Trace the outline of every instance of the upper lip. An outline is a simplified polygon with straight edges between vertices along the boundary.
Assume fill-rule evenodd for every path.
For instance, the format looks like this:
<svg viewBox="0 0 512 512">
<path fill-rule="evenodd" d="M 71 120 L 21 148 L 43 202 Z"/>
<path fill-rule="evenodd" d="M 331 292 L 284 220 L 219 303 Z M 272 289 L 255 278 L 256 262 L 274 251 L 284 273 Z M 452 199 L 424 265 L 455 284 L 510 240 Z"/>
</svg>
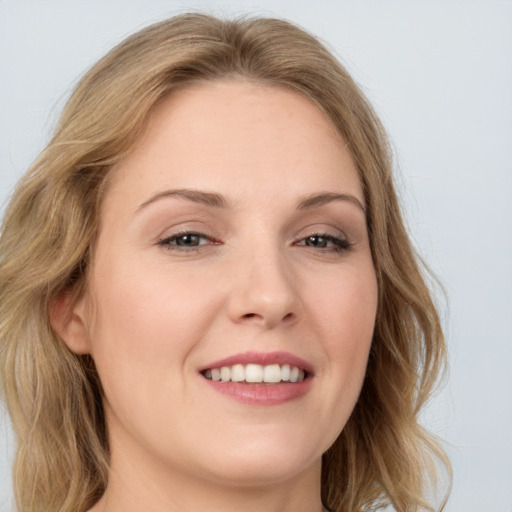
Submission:
<svg viewBox="0 0 512 512">
<path fill-rule="evenodd" d="M 201 372 L 208 369 L 219 368 L 225 366 L 231 366 L 236 364 L 240 364 L 244 365 L 249 364 L 258 364 L 263 366 L 275 364 L 295 366 L 306 371 L 310 375 L 314 374 L 312 365 L 303 359 L 291 353 L 284 351 L 261 352 L 255 351 L 247 351 L 247 352 L 236 354 L 210 363 L 199 370 Z"/>
</svg>

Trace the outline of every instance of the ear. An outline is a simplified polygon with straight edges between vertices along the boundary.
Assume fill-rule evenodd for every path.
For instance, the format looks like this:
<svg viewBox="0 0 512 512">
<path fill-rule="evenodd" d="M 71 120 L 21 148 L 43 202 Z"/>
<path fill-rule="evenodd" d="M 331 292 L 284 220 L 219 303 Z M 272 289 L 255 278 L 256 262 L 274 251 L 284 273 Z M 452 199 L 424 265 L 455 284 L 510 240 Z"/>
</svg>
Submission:
<svg viewBox="0 0 512 512">
<path fill-rule="evenodd" d="M 61 294 L 51 303 L 49 311 L 50 323 L 52 327 L 71 351 L 77 354 L 85 354 L 90 353 L 90 344 L 85 313 L 85 297 L 74 303 L 73 304 L 71 292 L 67 291 Z"/>
</svg>

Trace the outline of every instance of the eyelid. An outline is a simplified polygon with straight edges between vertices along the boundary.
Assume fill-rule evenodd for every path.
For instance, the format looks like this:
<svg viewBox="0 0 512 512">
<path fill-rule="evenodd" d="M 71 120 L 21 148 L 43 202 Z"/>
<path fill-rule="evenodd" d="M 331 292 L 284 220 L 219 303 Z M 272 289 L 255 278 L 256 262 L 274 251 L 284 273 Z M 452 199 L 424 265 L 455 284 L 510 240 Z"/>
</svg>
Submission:
<svg viewBox="0 0 512 512">
<path fill-rule="evenodd" d="M 175 232 L 168 236 L 158 237 L 157 245 L 167 248 L 168 250 L 172 250 L 188 252 L 197 250 L 201 247 L 212 245 L 218 245 L 221 243 L 216 238 L 198 230 L 190 229 L 184 229 L 179 231 Z M 189 247 L 171 243 L 173 241 L 186 236 L 196 236 L 208 240 L 208 243 L 202 243 L 195 245 Z"/>
<path fill-rule="evenodd" d="M 337 252 L 349 250 L 354 244 L 347 237 L 343 235 L 335 235 L 328 232 L 316 232 L 302 237 L 295 242 L 295 245 L 309 247 L 316 250 L 325 251 L 335 251 Z M 321 238 L 333 244 L 331 247 L 316 247 L 313 245 L 309 246 L 305 243 L 308 239 L 312 239 L 314 238 Z"/>
<path fill-rule="evenodd" d="M 299 239 L 306 238 L 309 236 L 327 236 L 331 237 L 344 239 L 349 240 L 349 236 L 346 231 L 333 222 L 319 221 L 321 222 L 312 222 L 304 226 L 299 230 L 297 232 L 296 238 Z"/>
<path fill-rule="evenodd" d="M 317 252 L 342 252 L 350 250 L 354 243 L 341 229 L 335 226 L 324 225 L 322 226 L 315 223 L 302 228 L 297 236 L 292 242 L 292 246 L 304 247 Z M 184 227 L 175 231 L 171 229 L 166 230 L 168 235 L 165 234 L 158 237 L 155 244 L 166 249 L 181 252 L 190 252 L 206 250 L 210 247 L 224 244 L 221 240 L 207 230 L 184 226 Z M 201 239 L 197 244 L 177 243 L 180 238 L 186 236 L 194 236 Z M 317 246 L 314 242 L 309 245 L 308 238 L 312 242 L 312 238 L 323 239 Z"/>
</svg>

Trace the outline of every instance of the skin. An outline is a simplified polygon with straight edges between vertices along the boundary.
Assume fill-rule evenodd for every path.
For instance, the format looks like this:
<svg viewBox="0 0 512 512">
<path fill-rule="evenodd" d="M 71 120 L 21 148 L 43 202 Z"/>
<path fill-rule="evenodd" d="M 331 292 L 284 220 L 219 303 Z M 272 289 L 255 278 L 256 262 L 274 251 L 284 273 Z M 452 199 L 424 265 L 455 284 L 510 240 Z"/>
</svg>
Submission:
<svg viewBox="0 0 512 512">
<path fill-rule="evenodd" d="M 72 351 L 92 354 L 102 381 L 112 455 L 109 486 L 93 512 L 168 511 L 217 511 L 320 512 L 321 456 L 341 432 L 358 398 L 365 373 L 377 308 L 377 288 L 363 209 L 364 199 L 357 172 L 347 147 L 330 122 L 310 100 L 290 90 L 235 79 L 190 86 L 167 97 L 153 111 L 133 152 L 113 168 L 101 212 L 101 226 L 90 271 L 89 290 L 67 315 L 57 307 L 52 321 Z M 307 394 L 282 404 L 267 406 L 241 403 L 214 390 L 199 371 L 210 363 L 249 350 L 263 352 L 286 351 L 304 359 L 314 368 Z M 228 205 L 208 205 L 186 196 L 162 194 L 172 188 L 220 194 Z M 296 205 L 306 197 L 325 192 L 350 196 L 299 209 Z M 178 246 L 177 232 L 203 233 L 198 246 Z M 350 247 L 340 249 L 333 239 L 349 240 Z M 309 237 L 327 235 L 315 246 Z"/>
</svg>

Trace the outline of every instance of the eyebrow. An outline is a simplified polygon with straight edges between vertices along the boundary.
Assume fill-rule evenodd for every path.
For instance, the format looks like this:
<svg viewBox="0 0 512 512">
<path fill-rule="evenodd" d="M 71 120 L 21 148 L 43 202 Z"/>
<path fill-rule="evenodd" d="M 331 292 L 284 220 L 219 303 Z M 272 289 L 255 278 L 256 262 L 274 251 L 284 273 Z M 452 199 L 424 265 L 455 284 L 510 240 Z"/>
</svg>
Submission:
<svg viewBox="0 0 512 512">
<path fill-rule="evenodd" d="M 300 201 L 298 205 L 298 209 L 307 209 L 324 205 L 334 201 L 347 201 L 352 203 L 358 207 L 366 214 L 366 209 L 362 202 L 356 197 L 350 194 L 344 194 L 325 192 L 313 194 Z"/>
<path fill-rule="evenodd" d="M 136 212 L 163 198 L 174 197 L 184 198 L 193 202 L 216 208 L 228 209 L 230 205 L 229 201 L 221 194 L 191 189 L 172 189 L 159 192 L 138 206 Z M 356 197 L 350 194 L 343 194 L 327 192 L 321 192 L 306 197 L 299 201 L 297 208 L 303 210 L 321 206 L 336 201 L 346 201 L 355 205 L 359 208 L 366 214 L 366 209 L 360 200 Z"/>
<path fill-rule="evenodd" d="M 219 194 L 191 189 L 173 189 L 160 192 L 156 194 L 146 201 L 141 204 L 137 209 L 138 211 L 163 198 L 176 197 L 184 198 L 197 203 L 216 208 L 228 208 L 229 205 L 227 199 L 223 196 Z"/>
</svg>

